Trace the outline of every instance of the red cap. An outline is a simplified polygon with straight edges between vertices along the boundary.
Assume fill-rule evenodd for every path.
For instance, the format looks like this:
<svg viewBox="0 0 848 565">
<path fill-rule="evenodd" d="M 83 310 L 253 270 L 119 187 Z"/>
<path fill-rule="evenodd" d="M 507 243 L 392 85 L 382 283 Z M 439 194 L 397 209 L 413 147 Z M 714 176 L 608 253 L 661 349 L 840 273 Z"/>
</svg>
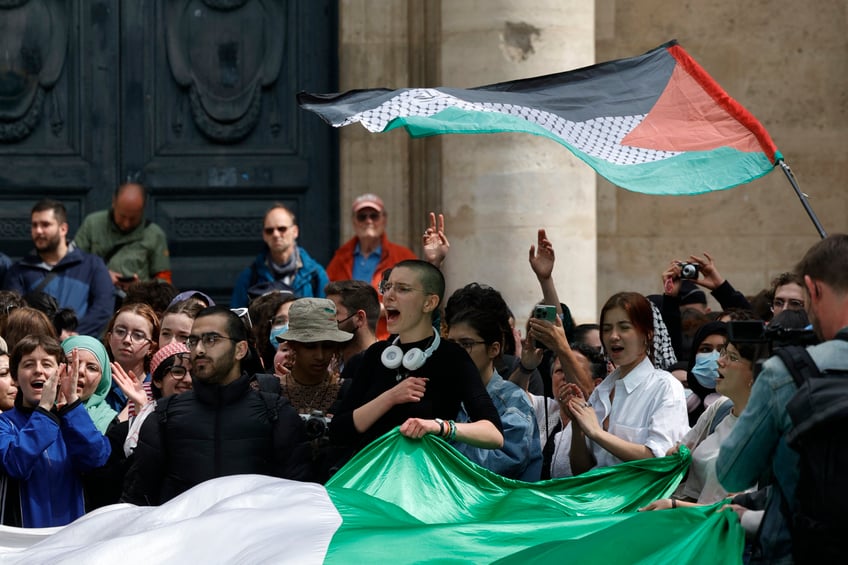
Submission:
<svg viewBox="0 0 848 565">
<path fill-rule="evenodd" d="M 363 209 L 368 208 L 372 208 L 382 213 L 384 210 L 384 205 L 382 199 L 378 196 L 372 193 L 367 193 L 357 197 L 353 203 L 352 209 L 354 214 Z"/>
</svg>

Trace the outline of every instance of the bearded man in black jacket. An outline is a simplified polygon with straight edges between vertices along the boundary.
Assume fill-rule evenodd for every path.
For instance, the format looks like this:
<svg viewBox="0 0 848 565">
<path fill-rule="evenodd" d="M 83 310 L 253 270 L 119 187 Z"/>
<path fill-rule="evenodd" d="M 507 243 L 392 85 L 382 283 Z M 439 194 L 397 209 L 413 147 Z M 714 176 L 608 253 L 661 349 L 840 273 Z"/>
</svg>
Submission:
<svg viewBox="0 0 848 565">
<path fill-rule="evenodd" d="M 308 480 L 310 476 L 310 457 L 303 422 L 288 400 L 278 394 L 260 390 L 255 376 L 242 369 L 249 357 L 248 332 L 239 317 L 225 307 L 215 306 L 201 311 L 196 318 L 186 344 L 190 350 L 193 390 L 158 401 L 156 411 L 143 423 L 133 461 L 125 481 L 122 501 L 142 505 L 161 504 L 202 482 L 217 477 L 239 474 L 262 474 L 297 480 Z"/>
</svg>

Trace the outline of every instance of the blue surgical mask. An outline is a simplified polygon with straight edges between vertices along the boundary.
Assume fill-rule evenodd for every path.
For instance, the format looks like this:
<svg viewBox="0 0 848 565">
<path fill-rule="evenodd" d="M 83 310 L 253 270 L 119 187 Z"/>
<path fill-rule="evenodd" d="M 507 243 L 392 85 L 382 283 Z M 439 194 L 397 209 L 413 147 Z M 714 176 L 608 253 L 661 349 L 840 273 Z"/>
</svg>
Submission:
<svg viewBox="0 0 848 565">
<path fill-rule="evenodd" d="M 282 335 L 288 331 L 290 325 L 286 324 L 285 325 L 273 327 L 271 329 L 269 338 L 273 349 L 275 350 L 278 348 L 279 344 L 276 338 Z"/>
<path fill-rule="evenodd" d="M 691 371 L 700 385 L 708 389 L 715 389 L 717 379 L 719 375 L 717 362 L 719 357 L 719 351 L 715 351 L 708 353 L 698 353 L 695 358 L 696 362 Z"/>
</svg>

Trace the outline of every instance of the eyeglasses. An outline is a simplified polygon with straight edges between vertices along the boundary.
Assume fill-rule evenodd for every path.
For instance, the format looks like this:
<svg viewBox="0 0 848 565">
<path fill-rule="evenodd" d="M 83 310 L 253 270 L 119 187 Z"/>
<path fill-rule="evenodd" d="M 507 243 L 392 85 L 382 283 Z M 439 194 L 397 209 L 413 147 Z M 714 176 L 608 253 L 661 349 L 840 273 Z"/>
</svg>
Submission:
<svg viewBox="0 0 848 565">
<path fill-rule="evenodd" d="M 126 328 L 122 326 L 118 326 L 113 328 L 111 333 L 121 340 L 125 339 L 129 335 L 130 342 L 135 343 L 149 342 L 153 340 L 148 337 L 141 330 L 130 331 Z"/>
<path fill-rule="evenodd" d="M 728 351 L 725 347 L 719 350 L 719 358 L 725 358 L 732 362 L 738 362 L 742 359 L 737 355 Z"/>
<path fill-rule="evenodd" d="M 264 234 L 269 236 L 273 235 L 277 231 L 279 231 L 281 235 L 285 235 L 286 233 L 292 226 L 279 226 L 275 227 L 263 227 Z"/>
<path fill-rule="evenodd" d="M 223 336 L 217 333 L 211 332 L 202 334 L 201 336 L 191 335 L 186 339 L 186 345 L 188 349 L 192 350 L 196 349 L 198 343 L 202 342 L 205 349 L 206 348 L 210 348 L 215 346 L 220 341 L 225 340 L 229 340 L 237 343 L 239 340 L 227 336 Z"/>
<path fill-rule="evenodd" d="M 428 292 L 423 289 L 416 288 L 405 284 L 400 283 L 382 282 L 380 286 L 380 293 L 384 295 L 388 294 L 393 289 L 399 294 L 406 294 L 415 291 L 419 291 L 425 294 L 433 294 Z"/>
<path fill-rule="evenodd" d="M 802 310 L 805 308 L 805 304 L 803 300 L 793 299 L 785 300 L 781 298 L 777 298 L 773 300 L 771 307 L 772 312 L 777 312 L 788 309 L 789 310 Z"/>
<path fill-rule="evenodd" d="M 376 222 L 381 218 L 382 214 L 378 212 L 371 212 L 369 213 L 365 212 L 361 212 L 356 214 L 356 219 L 358 222 L 363 223 L 369 220 Z"/>
<path fill-rule="evenodd" d="M 460 339 L 458 340 L 449 340 L 458 345 L 464 349 L 470 354 L 475 345 L 487 343 L 483 340 Z"/>
<path fill-rule="evenodd" d="M 179 366 L 174 365 L 168 370 L 168 374 L 176 380 L 181 380 L 187 376 L 188 372 L 187 367 Z"/>
</svg>

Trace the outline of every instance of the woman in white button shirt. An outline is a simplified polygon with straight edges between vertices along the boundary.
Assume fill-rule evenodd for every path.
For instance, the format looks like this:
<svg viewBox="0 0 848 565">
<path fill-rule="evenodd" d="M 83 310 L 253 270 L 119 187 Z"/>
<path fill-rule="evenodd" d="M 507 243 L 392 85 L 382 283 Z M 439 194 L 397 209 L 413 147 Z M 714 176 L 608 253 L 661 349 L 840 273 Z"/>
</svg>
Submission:
<svg viewBox="0 0 848 565">
<path fill-rule="evenodd" d="M 570 455 L 572 471 L 576 475 L 592 468 L 610 466 L 622 462 L 662 456 L 681 439 L 689 429 L 686 405 L 683 387 L 670 373 L 655 368 L 651 359 L 653 331 L 653 314 L 649 301 L 642 295 L 632 292 L 622 292 L 611 297 L 601 310 L 601 335 L 605 351 L 616 368 L 594 391 L 587 402 L 574 386 L 567 405 L 573 416 L 572 446 Z"/>
</svg>

